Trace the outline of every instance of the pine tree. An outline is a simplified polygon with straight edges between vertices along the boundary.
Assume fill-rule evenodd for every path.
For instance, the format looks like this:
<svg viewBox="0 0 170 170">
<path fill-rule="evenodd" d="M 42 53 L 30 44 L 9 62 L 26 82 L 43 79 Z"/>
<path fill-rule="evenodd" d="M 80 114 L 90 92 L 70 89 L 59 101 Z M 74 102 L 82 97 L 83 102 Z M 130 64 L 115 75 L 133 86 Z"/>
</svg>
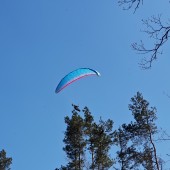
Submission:
<svg viewBox="0 0 170 170">
<path fill-rule="evenodd" d="M 86 169 L 99 170 L 107 170 L 112 166 L 114 162 L 112 158 L 110 157 L 109 152 L 113 143 L 113 136 L 114 136 L 112 131 L 113 125 L 113 121 L 109 119 L 106 121 L 102 121 L 104 120 L 100 119 L 99 123 L 94 122 L 94 119 L 91 113 L 87 107 L 85 107 L 82 111 L 83 111 L 84 115 L 84 119 L 77 113 L 81 111 L 81 110 L 76 108 L 75 109 L 75 105 L 72 105 L 74 108 L 72 112 L 72 116 L 70 119 L 67 115 L 67 117 L 65 117 L 65 122 L 67 126 L 65 133 L 64 144 L 65 142 L 65 147 L 63 148 L 67 155 L 67 158 L 69 158 L 69 163 L 65 166 L 61 166 L 61 168 L 55 170 L 82 170 L 88 168 Z"/>
<path fill-rule="evenodd" d="M 118 161 L 121 165 L 121 170 L 136 169 L 142 168 L 142 167 L 147 170 L 158 170 L 160 169 L 157 155 L 156 151 L 156 147 L 153 141 L 153 136 L 158 133 L 157 132 L 157 126 L 155 125 L 156 115 L 156 108 L 154 107 L 150 107 L 149 109 L 149 102 L 144 99 L 141 93 L 137 92 L 137 93 L 138 94 L 131 98 L 131 104 L 129 104 L 129 110 L 131 111 L 135 121 L 128 124 L 123 124 L 118 130 L 116 134 L 116 138 L 115 138 L 119 147 L 120 147 L 120 151 L 117 152 L 117 157 Z"/>
<path fill-rule="evenodd" d="M 133 160 L 132 157 L 134 153 L 135 149 L 133 146 L 129 147 L 128 144 L 129 138 L 128 134 L 124 129 L 123 127 L 127 125 L 123 124 L 122 127 L 119 128 L 115 134 L 115 138 L 114 139 L 118 146 L 120 150 L 118 151 L 117 152 L 117 157 L 118 163 L 119 163 L 121 168 L 119 169 L 124 170 L 135 169 L 131 162 Z"/>
<path fill-rule="evenodd" d="M 86 140 L 87 148 L 87 149 L 90 153 L 91 157 L 91 163 L 89 167 L 89 169 L 95 170 L 94 169 L 94 154 L 95 148 L 94 141 L 95 143 L 94 132 L 94 120 L 93 116 L 92 116 L 90 111 L 89 111 L 88 107 L 86 107 L 83 109 L 84 115 L 84 132 Z"/>
<path fill-rule="evenodd" d="M 65 117 L 65 123 L 67 124 L 67 128 L 65 133 L 65 137 L 63 141 L 64 141 L 65 145 L 65 147 L 63 148 L 66 153 L 68 158 L 69 158 L 69 162 L 67 166 L 67 168 L 71 170 L 71 169 L 78 170 L 82 170 L 84 166 L 84 152 L 85 146 L 86 144 L 83 136 L 84 134 L 83 130 L 84 126 L 84 124 L 83 120 L 80 115 L 79 116 L 75 109 L 72 112 L 73 114 L 71 118 L 67 117 Z"/>
<path fill-rule="evenodd" d="M 109 119 L 106 121 L 102 121 L 104 120 L 100 119 L 99 123 L 94 122 L 94 119 L 91 113 L 87 107 L 85 107 L 83 111 L 84 113 L 84 121 L 85 131 L 87 146 L 87 150 L 89 150 L 91 155 L 91 164 L 89 168 L 90 169 L 95 170 L 93 169 L 102 170 L 106 170 L 110 168 L 113 164 L 114 162 L 112 158 L 110 157 L 109 152 L 111 147 L 113 143 L 113 134 L 112 130 L 113 126 L 113 121 Z"/>
<path fill-rule="evenodd" d="M 154 107 L 149 108 L 149 102 L 144 99 L 141 93 L 137 92 L 137 95 L 132 98 L 131 99 L 132 104 L 129 105 L 129 110 L 131 110 L 133 116 L 134 116 L 136 128 L 136 133 L 138 137 L 138 140 L 139 144 L 143 144 L 143 154 L 142 152 L 143 165 L 145 168 L 149 168 L 149 170 L 155 169 L 159 170 L 159 164 L 157 155 L 156 151 L 156 147 L 153 141 L 153 137 L 157 132 L 157 127 L 155 123 L 156 118 L 157 120 L 156 113 L 156 108 Z M 133 138 L 133 141 L 136 142 L 135 138 Z"/>
<path fill-rule="evenodd" d="M 10 170 L 10 166 L 12 163 L 12 158 L 10 158 L 6 157 L 6 153 L 4 149 L 1 151 L 0 152 L 0 170 Z"/>
<path fill-rule="evenodd" d="M 99 124 L 95 124 L 94 132 L 95 140 L 95 158 L 95 164 L 94 164 L 97 170 L 107 170 L 113 165 L 114 161 L 109 154 L 109 149 L 110 151 L 112 144 L 113 146 L 113 134 L 112 129 L 113 125 L 113 121 L 109 119 L 106 121 L 102 121 L 104 120 L 100 119 Z"/>
</svg>

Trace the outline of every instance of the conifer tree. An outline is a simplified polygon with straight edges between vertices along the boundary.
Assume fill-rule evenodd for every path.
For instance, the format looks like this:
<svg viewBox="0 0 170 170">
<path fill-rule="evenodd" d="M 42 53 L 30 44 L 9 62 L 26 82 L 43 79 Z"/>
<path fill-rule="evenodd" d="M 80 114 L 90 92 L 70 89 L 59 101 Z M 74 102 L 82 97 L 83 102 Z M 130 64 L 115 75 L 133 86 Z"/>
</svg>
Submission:
<svg viewBox="0 0 170 170">
<path fill-rule="evenodd" d="M 65 147 L 63 148 L 66 153 L 67 157 L 69 161 L 67 165 L 65 166 L 61 166 L 61 168 L 55 170 L 82 170 L 88 168 L 86 169 L 99 170 L 107 170 L 112 166 L 114 162 L 110 155 L 109 156 L 109 152 L 113 143 L 113 136 L 114 136 L 112 131 L 113 125 L 113 121 L 109 119 L 106 121 L 102 121 L 104 120 L 100 119 L 99 123 L 96 123 L 91 113 L 87 107 L 86 107 L 82 110 L 84 114 L 84 118 L 83 118 L 79 115 L 80 109 L 78 111 L 74 106 L 76 105 L 73 105 L 74 108 L 72 112 L 72 116 L 71 118 L 67 117 L 69 116 L 65 117 L 65 122 L 67 126 L 65 133 L 64 144 L 65 142 Z M 88 162 L 90 164 L 86 166 L 85 166 Z M 87 158 L 87 160 L 84 159 Z"/>
<path fill-rule="evenodd" d="M 86 144 L 83 135 L 84 137 L 83 127 L 84 129 L 84 124 L 83 120 L 80 115 L 79 116 L 77 112 L 75 109 L 71 112 L 73 113 L 71 118 L 67 117 L 65 117 L 65 123 L 67 124 L 67 128 L 65 133 L 64 144 L 65 142 L 65 147 L 63 148 L 66 153 L 68 158 L 69 158 L 69 162 L 67 166 L 67 168 L 71 170 L 71 169 L 78 170 L 82 170 L 84 166 L 84 152 L 85 146 Z"/>
<path fill-rule="evenodd" d="M 87 143 L 87 150 L 89 150 L 91 155 L 91 162 L 90 169 L 95 170 L 106 170 L 110 168 L 113 164 L 114 162 L 112 158 L 110 157 L 109 152 L 111 147 L 113 143 L 113 134 L 112 130 L 113 126 L 113 121 L 109 119 L 107 121 L 103 121 L 100 117 L 100 119 L 99 123 L 94 122 L 94 119 L 91 113 L 87 107 L 85 107 L 83 111 L 84 113 L 84 119 L 85 133 L 87 137 L 86 141 Z"/>
<path fill-rule="evenodd" d="M 92 116 L 90 111 L 89 111 L 88 107 L 86 107 L 83 109 L 84 115 L 84 132 L 86 140 L 87 148 L 87 149 L 89 152 L 91 156 L 91 160 L 90 163 L 91 161 L 89 168 L 90 169 L 94 170 L 94 155 L 95 147 L 94 143 L 95 145 L 94 129 L 94 120 L 93 116 Z"/>
<path fill-rule="evenodd" d="M 131 98 L 131 104 L 129 104 L 129 110 L 131 111 L 135 121 L 128 124 L 123 124 L 118 130 L 116 134 L 116 138 L 115 138 L 120 149 L 117 153 L 117 157 L 118 161 L 121 165 L 121 170 L 124 170 L 133 169 L 133 170 L 141 168 L 148 170 L 160 170 L 159 159 L 157 155 L 156 148 L 153 138 L 157 133 L 157 127 L 155 123 L 156 118 L 157 120 L 156 113 L 156 108 L 154 107 L 149 107 L 149 102 L 144 99 L 141 93 L 137 92 L 137 93 L 138 94 Z"/>
<path fill-rule="evenodd" d="M 145 168 L 149 168 L 149 170 L 154 169 L 152 170 L 156 169 L 159 170 L 159 163 L 157 154 L 156 147 L 153 140 L 153 136 L 157 133 L 157 127 L 155 123 L 156 118 L 157 120 L 156 113 L 156 108 L 154 107 L 150 107 L 149 109 L 149 102 L 144 99 L 141 93 L 137 92 L 137 95 L 132 98 L 131 99 L 132 104 L 129 105 L 129 109 L 134 117 L 135 121 L 135 123 L 134 123 L 136 127 L 135 130 L 135 132 L 138 138 L 138 140 L 135 139 L 135 137 L 133 137 L 133 142 L 136 142 L 140 144 L 140 145 L 143 144 L 143 154 L 142 152 L 143 165 Z"/>
<path fill-rule="evenodd" d="M 95 130 L 94 128 L 95 134 L 94 132 L 95 138 L 95 166 L 97 170 L 107 170 L 113 165 L 114 161 L 109 154 L 109 149 L 110 151 L 112 144 L 113 146 L 113 134 L 112 129 L 113 125 L 113 121 L 109 119 L 106 121 L 104 121 L 100 119 L 99 124 L 95 124 Z"/>
<path fill-rule="evenodd" d="M 10 170 L 10 166 L 12 163 L 12 158 L 8 157 L 10 158 L 6 157 L 6 153 L 4 149 L 3 148 L 1 152 L 0 150 L 0 170 Z"/>
</svg>

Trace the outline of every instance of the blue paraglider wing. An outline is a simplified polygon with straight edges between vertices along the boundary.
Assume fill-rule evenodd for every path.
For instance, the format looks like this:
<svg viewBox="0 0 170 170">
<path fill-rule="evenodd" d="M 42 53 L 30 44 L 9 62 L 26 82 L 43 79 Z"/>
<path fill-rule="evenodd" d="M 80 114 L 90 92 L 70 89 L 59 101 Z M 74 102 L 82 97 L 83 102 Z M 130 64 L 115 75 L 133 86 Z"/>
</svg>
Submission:
<svg viewBox="0 0 170 170">
<path fill-rule="evenodd" d="M 100 76 L 100 73 L 95 70 L 88 68 L 80 68 L 78 69 L 73 71 L 66 75 L 60 82 L 57 87 L 55 91 L 57 93 L 59 92 L 70 84 L 77 80 L 86 76 L 95 75 Z"/>
</svg>

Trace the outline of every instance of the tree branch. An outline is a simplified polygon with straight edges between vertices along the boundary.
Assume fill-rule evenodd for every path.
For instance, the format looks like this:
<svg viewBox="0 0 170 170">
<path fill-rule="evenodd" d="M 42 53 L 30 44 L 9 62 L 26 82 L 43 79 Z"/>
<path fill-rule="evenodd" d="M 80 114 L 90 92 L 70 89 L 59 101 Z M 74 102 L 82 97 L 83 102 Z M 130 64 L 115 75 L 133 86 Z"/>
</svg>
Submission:
<svg viewBox="0 0 170 170">
<path fill-rule="evenodd" d="M 124 10 L 128 10 L 132 8 L 134 5 L 134 14 L 139 7 L 141 3 L 142 4 L 143 4 L 143 0 L 119 0 L 118 2 L 119 6 L 125 6 L 123 8 Z"/>
<path fill-rule="evenodd" d="M 161 54 L 162 54 L 161 47 L 167 42 L 169 37 L 170 37 L 169 33 L 170 31 L 170 23 L 168 26 L 168 22 L 165 26 L 161 21 L 161 17 L 160 15 L 157 17 L 153 16 L 150 18 L 146 20 L 142 20 L 143 24 L 147 27 L 147 30 L 143 31 L 144 32 L 147 34 L 148 34 L 149 38 L 153 39 L 154 40 L 154 44 L 153 48 L 149 49 L 145 47 L 144 43 L 141 40 L 140 44 L 136 43 L 133 43 L 132 45 L 132 49 L 133 49 L 141 54 L 151 54 L 148 58 L 144 57 L 141 62 L 140 65 L 143 69 L 147 69 L 151 68 L 153 61 L 155 61 L 160 53 Z"/>
</svg>

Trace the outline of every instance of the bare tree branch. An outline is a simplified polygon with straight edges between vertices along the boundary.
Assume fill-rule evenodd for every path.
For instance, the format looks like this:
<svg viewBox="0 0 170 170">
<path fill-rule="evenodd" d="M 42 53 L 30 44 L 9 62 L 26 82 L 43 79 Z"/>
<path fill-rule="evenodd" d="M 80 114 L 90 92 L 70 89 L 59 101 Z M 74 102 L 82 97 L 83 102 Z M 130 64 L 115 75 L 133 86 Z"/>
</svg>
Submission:
<svg viewBox="0 0 170 170">
<path fill-rule="evenodd" d="M 139 7 L 141 3 L 142 4 L 143 4 L 143 0 L 119 0 L 118 2 L 119 6 L 124 6 L 123 9 L 126 10 L 130 9 L 134 6 L 135 6 L 134 9 L 134 14 Z"/>
<path fill-rule="evenodd" d="M 153 141 L 170 141 L 170 136 L 165 130 L 161 129 L 160 130 L 161 133 L 160 134 L 162 135 L 158 136 L 158 138 Z"/>
<path fill-rule="evenodd" d="M 134 43 L 132 44 L 132 48 L 137 51 L 141 54 L 146 54 L 150 53 L 151 54 L 150 56 L 146 58 L 144 57 L 141 62 L 140 65 L 143 69 L 146 69 L 151 68 L 153 61 L 155 61 L 160 53 L 161 54 L 162 54 L 161 47 L 167 42 L 169 37 L 170 37 L 169 33 L 170 31 L 170 20 L 169 23 L 163 24 L 161 21 L 161 17 L 159 14 L 158 17 L 153 16 L 150 18 L 146 20 L 142 20 L 143 23 L 147 28 L 148 29 L 142 32 L 145 32 L 149 37 L 150 38 L 154 40 L 154 44 L 153 48 L 149 49 L 145 47 L 144 43 L 141 40 L 140 44 L 136 43 Z"/>
</svg>

